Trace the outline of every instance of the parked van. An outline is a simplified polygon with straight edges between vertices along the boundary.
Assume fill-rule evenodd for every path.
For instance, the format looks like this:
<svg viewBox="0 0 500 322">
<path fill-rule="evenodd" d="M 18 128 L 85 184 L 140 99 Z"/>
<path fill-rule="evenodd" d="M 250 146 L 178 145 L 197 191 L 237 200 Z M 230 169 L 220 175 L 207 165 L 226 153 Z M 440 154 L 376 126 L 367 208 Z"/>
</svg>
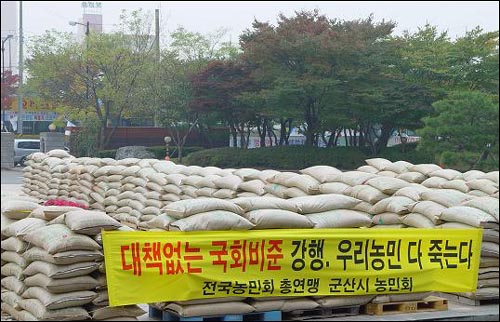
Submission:
<svg viewBox="0 0 500 322">
<path fill-rule="evenodd" d="M 40 152 L 40 139 L 15 139 L 14 144 L 14 161 L 15 165 L 24 165 L 27 156 L 32 153 L 36 152 Z"/>
</svg>

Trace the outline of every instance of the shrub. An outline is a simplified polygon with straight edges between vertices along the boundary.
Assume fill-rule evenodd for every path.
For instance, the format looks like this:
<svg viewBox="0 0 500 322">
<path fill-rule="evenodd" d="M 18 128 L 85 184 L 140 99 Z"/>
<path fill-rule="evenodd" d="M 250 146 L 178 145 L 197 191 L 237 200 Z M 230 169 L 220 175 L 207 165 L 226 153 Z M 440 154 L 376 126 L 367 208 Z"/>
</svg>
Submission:
<svg viewBox="0 0 500 322">
<path fill-rule="evenodd" d="M 340 147 L 329 149 L 300 146 L 282 146 L 278 147 L 270 147 L 254 149 L 222 148 L 212 149 L 191 153 L 184 161 L 186 164 L 204 166 L 217 166 L 223 168 L 239 168 L 248 167 L 284 170 L 296 170 L 315 165 L 329 165 L 343 170 L 354 169 L 364 164 L 365 156 L 359 149 L 350 147 Z"/>
</svg>

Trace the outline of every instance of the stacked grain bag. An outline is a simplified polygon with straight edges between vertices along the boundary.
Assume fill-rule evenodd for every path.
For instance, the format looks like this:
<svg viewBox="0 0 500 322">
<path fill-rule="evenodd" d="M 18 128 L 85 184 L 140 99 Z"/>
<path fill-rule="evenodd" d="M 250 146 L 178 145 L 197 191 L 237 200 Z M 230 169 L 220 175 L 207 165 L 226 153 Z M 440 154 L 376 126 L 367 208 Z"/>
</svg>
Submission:
<svg viewBox="0 0 500 322">
<path fill-rule="evenodd" d="M 36 152 L 27 156 L 26 166 L 24 174 L 24 192 L 31 196 L 39 199 L 46 200 L 47 198 L 48 185 L 45 183 L 48 181 L 46 177 L 46 173 L 48 169 L 46 166 L 42 165 L 44 159 L 48 158 L 48 155 L 40 152 Z"/>
<path fill-rule="evenodd" d="M 26 315 L 18 304 L 22 299 L 22 295 L 26 289 L 24 282 L 24 278 L 23 269 L 28 265 L 27 261 L 23 258 L 23 254 L 30 246 L 21 238 L 32 230 L 45 225 L 45 220 L 28 217 L 32 211 L 40 207 L 38 203 L 22 199 L 30 199 L 28 198 L 21 198 L 6 200 L 2 198 L 1 227 L 1 255 L 2 263 L 1 272 L 2 278 L 1 282 L 2 288 L 1 298 L 2 302 L 2 311 L 6 312 L 17 320 L 25 320 Z M 26 318 L 32 320 L 31 316 Z"/>
<path fill-rule="evenodd" d="M 66 212 L 49 222 L 46 226 L 36 229 L 25 235 L 23 239 L 34 247 L 24 253 L 24 258 L 29 264 L 23 272 L 26 277 L 24 282 L 28 288 L 23 294 L 24 300 L 20 301 L 19 305 L 38 319 L 79 320 L 90 318 L 89 309 L 93 319 L 108 318 L 112 312 L 104 310 L 107 306 L 107 292 L 103 287 L 103 282 L 91 276 L 102 266 L 103 258 L 101 247 L 94 239 L 100 233 L 102 229 L 109 230 L 117 229 L 122 225 L 102 212 L 78 209 Z M 122 311 L 116 311 L 114 317 L 119 317 L 125 315 Z"/>
</svg>

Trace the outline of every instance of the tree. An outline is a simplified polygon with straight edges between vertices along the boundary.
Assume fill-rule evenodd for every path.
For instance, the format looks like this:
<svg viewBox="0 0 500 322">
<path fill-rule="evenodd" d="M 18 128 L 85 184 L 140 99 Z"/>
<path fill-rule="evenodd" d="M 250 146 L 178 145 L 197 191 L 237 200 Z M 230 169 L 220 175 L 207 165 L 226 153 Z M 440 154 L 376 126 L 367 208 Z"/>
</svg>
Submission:
<svg viewBox="0 0 500 322">
<path fill-rule="evenodd" d="M 145 67 L 151 60 L 152 41 L 150 35 L 150 24 L 144 14 L 140 11 L 134 11 L 129 15 L 123 11 L 121 18 L 120 30 L 114 33 L 102 34 L 91 33 L 87 36 L 88 48 L 74 41 L 70 34 L 53 31 L 34 39 L 30 44 L 29 49 L 31 57 L 26 63 L 28 77 L 27 86 L 30 90 L 39 94 L 42 98 L 64 106 L 65 110 L 69 112 L 74 109 L 87 111 L 96 117 L 99 123 L 99 130 L 97 136 L 97 149 L 103 149 L 109 142 L 123 114 L 137 108 L 137 97 L 143 97 L 142 86 L 138 86 L 139 75 L 147 70 Z"/>
<path fill-rule="evenodd" d="M 170 34 L 171 41 L 168 47 L 163 50 L 160 61 L 151 66 L 157 69 L 149 74 L 157 81 L 148 83 L 148 92 L 158 105 L 153 106 L 153 112 L 158 114 L 163 125 L 168 129 L 177 148 L 180 162 L 182 160 L 182 150 L 190 133 L 201 121 L 199 113 L 190 107 L 193 96 L 193 88 L 190 80 L 191 76 L 203 70 L 211 60 L 230 58 L 238 51 L 230 43 L 221 41 L 225 33 L 222 29 L 206 35 L 190 32 L 180 27 Z"/>
<path fill-rule="evenodd" d="M 256 117 L 256 113 L 238 97 L 245 91 L 250 90 L 253 85 L 252 81 L 249 76 L 251 71 L 249 66 L 246 66 L 240 62 L 233 60 L 228 61 L 213 61 L 202 71 L 193 75 L 190 79 L 193 90 L 193 99 L 190 104 L 191 109 L 201 114 L 213 114 L 220 120 L 224 121 L 229 127 L 231 131 L 233 139 L 233 145 L 236 146 L 237 138 L 239 134 L 242 148 L 246 146 L 247 138 L 247 130 Z"/>
<path fill-rule="evenodd" d="M 286 97 L 293 103 L 284 109 L 300 111 L 303 122 L 301 128 L 306 135 L 306 145 L 317 145 L 321 131 L 331 127 L 323 121 L 330 115 L 338 115 L 339 111 L 350 111 L 350 97 L 346 96 L 345 88 L 357 68 L 357 60 L 367 48 L 389 36 L 395 25 L 391 22 L 374 23 L 372 18 L 353 21 L 343 21 L 331 20 L 315 10 L 310 12 L 305 11 L 297 12 L 294 17 L 288 18 L 283 15 L 279 15 L 277 26 L 257 21 L 253 22 L 253 30 L 247 30 L 240 38 L 244 58 L 257 66 L 253 76 L 263 87 L 262 93 L 269 97 Z"/>
<path fill-rule="evenodd" d="M 17 75 L 13 75 L 11 70 L 7 70 L 2 74 L 1 93 L 1 110 L 7 110 L 11 109 L 11 106 L 14 100 L 14 97 L 17 91 L 18 86 L 19 76 Z"/>
<path fill-rule="evenodd" d="M 436 161 L 448 165 L 459 165 L 464 171 L 478 166 L 490 157 L 498 169 L 498 159 L 499 129 L 499 109 L 498 100 L 490 95 L 477 91 L 461 91 L 451 94 L 448 98 L 435 102 L 433 105 L 438 115 L 424 118 L 425 126 L 417 132 L 421 137 L 421 142 L 419 146 L 419 151 L 435 156 Z"/>
</svg>

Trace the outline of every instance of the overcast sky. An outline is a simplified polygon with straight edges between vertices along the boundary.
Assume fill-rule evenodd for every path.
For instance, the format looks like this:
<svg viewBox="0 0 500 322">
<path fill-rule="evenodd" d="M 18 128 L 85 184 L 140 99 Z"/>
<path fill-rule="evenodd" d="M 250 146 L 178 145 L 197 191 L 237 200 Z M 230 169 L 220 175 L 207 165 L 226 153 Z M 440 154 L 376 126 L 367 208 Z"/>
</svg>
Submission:
<svg viewBox="0 0 500 322">
<path fill-rule="evenodd" d="M 250 28 L 254 19 L 275 23 L 278 14 L 283 13 L 288 16 L 301 9 L 318 9 L 330 18 L 336 18 L 349 20 L 368 17 L 373 12 L 376 21 L 392 20 L 398 23 L 395 34 L 400 34 L 405 30 L 413 31 L 427 23 L 438 26 L 441 31 L 447 30 L 450 36 L 454 38 L 479 25 L 486 31 L 499 30 L 499 1 L 493 1 L 378 1 L 283 1 L 231 1 L 227 2 L 217 1 L 101 1 L 104 27 L 104 31 L 112 31 L 114 24 L 118 23 L 121 9 L 133 10 L 141 8 L 152 13 L 158 8 L 161 13 L 161 29 L 168 32 L 181 25 L 190 31 L 205 33 L 211 32 L 220 27 L 229 28 L 228 36 L 234 42 L 245 28 Z M 72 32 L 76 32 L 76 27 L 69 26 L 68 21 L 82 18 L 82 1 L 23 1 L 25 36 L 38 35 L 49 29 Z"/>
</svg>

